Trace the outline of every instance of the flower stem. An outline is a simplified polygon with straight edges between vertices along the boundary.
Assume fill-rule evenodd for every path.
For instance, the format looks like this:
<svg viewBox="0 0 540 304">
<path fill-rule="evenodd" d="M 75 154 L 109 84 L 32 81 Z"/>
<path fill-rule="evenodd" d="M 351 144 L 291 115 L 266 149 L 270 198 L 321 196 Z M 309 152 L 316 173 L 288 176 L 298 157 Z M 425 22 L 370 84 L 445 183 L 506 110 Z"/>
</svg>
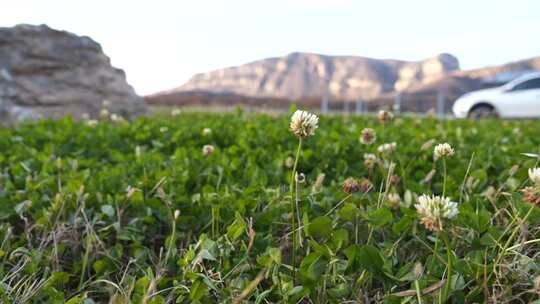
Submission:
<svg viewBox="0 0 540 304">
<path fill-rule="evenodd" d="M 443 157 L 443 189 L 442 195 L 444 198 L 446 191 L 446 186 L 447 176 L 446 159 Z"/>
<path fill-rule="evenodd" d="M 443 302 L 446 302 L 449 296 L 450 291 L 451 287 L 452 273 L 452 252 L 450 244 L 447 237 L 446 237 L 445 233 L 441 233 L 441 236 L 445 244 L 447 252 L 447 281 L 444 290 L 443 298 Z"/>
<path fill-rule="evenodd" d="M 296 226 L 296 207 L 294 195 L 295 176 L 298 162 L 302 145 L 302 138 L 299 138 L 298 146 L 292 171 L 290 182 L 290 191 L 291 205 L 291 209 L 292 217 L 291 215 L 292 233 L 293 231 L 292 238 L 292 261 L 293 277 L 293 281 L 296 281 L 296 251 L 297 247 Z"/>
<path fill-rule="evenodd" d="M 420 281 L 416 280 L 414 282 L 417 298 L 418 302 L 418 304 L 422 304 L 422 294 L 420 288 L 419 282 Z"/>
</svg>

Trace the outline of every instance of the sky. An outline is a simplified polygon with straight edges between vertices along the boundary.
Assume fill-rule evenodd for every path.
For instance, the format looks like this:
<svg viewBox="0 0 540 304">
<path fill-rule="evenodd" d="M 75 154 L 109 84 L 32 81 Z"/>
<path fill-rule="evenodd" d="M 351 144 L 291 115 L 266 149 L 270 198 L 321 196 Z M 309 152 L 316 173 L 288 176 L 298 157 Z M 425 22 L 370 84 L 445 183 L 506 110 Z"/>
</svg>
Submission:
<svg viewBox="0 0 540 304">
<path fill-rule="evenodd" d="M 458 56 L 463 70 L 499 64 L 540 55 L 540 0 L 405 0 L 268 0 L 196 0 L 192 1 L 176 0 L 0 0 L 0 27 L 13 26 L 20 23 L 41 24 L 90 37 L 100 43 L 114 66 L 125 70 L 128 81 L 140 95 L 144 95 L 178 87 L 189 79 L 193 74 L 245 63 L 269 57 L 283 56 L 292 52 L 310 52 L 333 55 L 356 55 L 377 58 L 388 58 L 406 60 L 421 60 L 445 52 Z"/>
</svg>

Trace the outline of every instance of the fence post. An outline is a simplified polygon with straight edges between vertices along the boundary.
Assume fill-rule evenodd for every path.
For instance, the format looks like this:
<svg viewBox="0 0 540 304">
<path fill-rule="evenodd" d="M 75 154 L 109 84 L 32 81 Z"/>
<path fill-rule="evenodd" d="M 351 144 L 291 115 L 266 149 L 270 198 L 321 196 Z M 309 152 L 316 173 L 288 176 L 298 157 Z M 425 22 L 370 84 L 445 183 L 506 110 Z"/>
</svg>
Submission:
<svg viewBox="0 0 540 304">
<path fill-rule="evenodd" d="M 364 103 L 362 99 L 360 98 L 359 98 L 356 103 L 355 112 L 356 115 L 362 115 L 364 112 Z"/>
<path fill-rule="evenodd" d="M 344 101 L 344 106 L 343 110 L 345 115 L 348 115 L 350 111 L 350 102 L 346 101 Z"/>
<path fill-rule="evenodd" d="M 437 95 L 437 115 L 439 118 L 443 118 L 444 116 L 444 110 L 445 112 L 444 105 L 444 96 L 440 91 Z"/>
<path fill-rule="evenodd" d="M 322 97 L 321 106 L 321 113 L 323 114 L 327 114 L 328 112 L 329 102 L 328 95 L 326 94 Z"/>
<path fill-rule="evenodd" d="M 401 92 L 398 92 L 395 96 L 395 98 L 393 107 L 393 111 L 397 114 L 399 114 L 401 109 Z"/>
</svg>

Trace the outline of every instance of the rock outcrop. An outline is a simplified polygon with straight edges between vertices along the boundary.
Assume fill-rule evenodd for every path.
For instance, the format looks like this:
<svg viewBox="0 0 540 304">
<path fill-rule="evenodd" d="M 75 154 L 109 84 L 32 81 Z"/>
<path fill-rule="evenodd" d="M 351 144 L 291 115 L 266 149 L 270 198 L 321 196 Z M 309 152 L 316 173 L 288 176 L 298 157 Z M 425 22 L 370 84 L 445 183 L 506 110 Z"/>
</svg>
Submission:
<svg viewBox="0 0 540 304">
<path fill-rule="evenodd" d="M 196 75 L 184 85 L 167 93 L 191 91 L 202 91 L 214 93 L 229 93 L 247 96 L 284 98 L 305 98 L 322 96 L 327 94 L 337 99 L 348 100 L 360 98 L 373 98 L 389 92 L 404 91 L 411 87 L 436 81 L 451 72 L 459 69 L 459 62 L 454 56 L 447 54 L 442 54 L 430 59 L 417 62 L 410 62 L 395 60 L 381 60 L 355 56 L 330 56 L 308 53 L 292 53 L 284 57 L 266 59 L 235 67 L 231 67 Z"/>
<path fill-rule="evenodd" d="M 0 28 L 0 108 L 22 118 L 59 116 L 70 113 L 76 118 L 85 114 L 97 116 L 105 101 L 111 112 L 126 116 L 130 116 L 142 113 L 145 109 L 143 100 L 126 81 L 125 72 L 111 66 L 110 60 L 103 52 L 101 46 L 90 38 L 52 29 L 46 26 L 19 25 L 11 28 Z"/>
</svg>

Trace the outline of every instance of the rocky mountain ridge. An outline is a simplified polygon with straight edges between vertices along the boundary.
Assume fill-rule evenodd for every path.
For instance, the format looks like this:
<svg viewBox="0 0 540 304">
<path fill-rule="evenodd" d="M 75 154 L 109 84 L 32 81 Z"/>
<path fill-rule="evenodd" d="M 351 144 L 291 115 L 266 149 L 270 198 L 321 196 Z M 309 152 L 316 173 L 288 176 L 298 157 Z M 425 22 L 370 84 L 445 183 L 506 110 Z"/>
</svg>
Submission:
<svg viewBox="0 0 540 304">
<path fill-rule="evenodd" d="M 383 60 L 357 56 L 331 56 L 309 53 L 292 53 L 284 57 L 269 58 L 239 66 L 231 67 L 195 75 L 185 85 L 167 92 L 204 91 L 214 93 L 229 93 L 248 96 L 263 97 L 292 98 L 292 99 L 322 96 L 327 94 L 338 99 L 374 98 L 383 94 L 396 91 L 404 91 L 411 87 L 432 82 L 443 77 L 451 72 L 459 69 L 459 63 L 456 57 L 449 54 L 443 54 L 417 62 L 410 62 L 398 60 Z"/>
</svg>

